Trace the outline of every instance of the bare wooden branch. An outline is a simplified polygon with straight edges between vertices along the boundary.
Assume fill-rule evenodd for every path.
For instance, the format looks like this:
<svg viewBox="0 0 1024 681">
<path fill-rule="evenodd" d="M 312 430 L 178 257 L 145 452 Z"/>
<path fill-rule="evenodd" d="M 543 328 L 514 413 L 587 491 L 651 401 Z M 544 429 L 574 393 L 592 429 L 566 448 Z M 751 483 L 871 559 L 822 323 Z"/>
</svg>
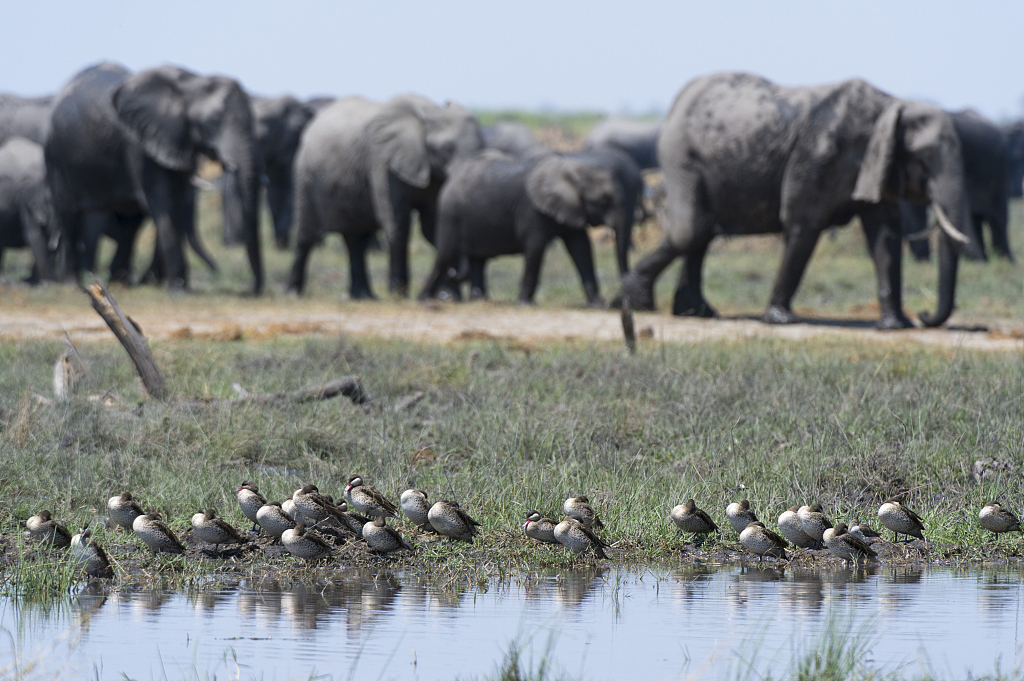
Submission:
<svg viewBox="0 0 1024 681">
<path fill-rule="evenodd" d="M 164 379 L 157 366 L 139 326 L 122 312 L 114 298 L 98 278 L 94 278 L 94 282 L 83 289 L 90 297 L 92 306 L 108 325 L 127 352 L 135 365 L 145 388 L 149 395 L 158 400 L 166 400 L 167 393 Z"/>
<path fill-rule="evenodd" d="M 240 385 L 234 383 L 233 388 L 240 396 L 236 398 L 192 400 L 180 402 L 186 405 L 212 405 L 270 404 L 279 402 L 302 403 L 331 399 L 340 396 L 348 397 L 354 404 L 363 404 L 370 401 L 370 397 L 363 389 L 359 376 L 346 376 L 328 383 L 292 391 L 262 394 L 244 390 Z"/>
<path fill-rule="evenodd" d="M 635 353 L 637 340 L 633 315 L 629 301 L 628 296 L 623 295 L 621 309 L 621 318 L 626 346 L 631 354 Z"/>
</svg>

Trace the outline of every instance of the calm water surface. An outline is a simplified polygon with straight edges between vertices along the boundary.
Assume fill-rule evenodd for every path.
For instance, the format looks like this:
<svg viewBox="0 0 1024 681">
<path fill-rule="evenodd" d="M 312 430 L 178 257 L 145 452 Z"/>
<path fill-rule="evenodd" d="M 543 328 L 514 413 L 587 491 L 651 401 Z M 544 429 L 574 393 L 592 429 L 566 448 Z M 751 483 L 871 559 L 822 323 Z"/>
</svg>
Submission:
<svg viewBox="0 0 1024 681">
<path fill-rule="evenodd" d="M 909 675 L 925 667 L 947 678 L 991 672 L 998 661 L 1009 670 L 1021 655 L 1021 569 L 878 568 L 827 572 L 730 567 L 634 571 L 610 568 L 537 576 L 532 580 L 455 593 L 427 587 L 411 576 L 390 573 L 342 572 L 330 586 L 281 588 L 266 583 L 198 594 L 152 592 L 79 594 L 72 602 L 43 607 L 1 600 L 0 669 L 14 661 L 42 661 L 35 677 L 164 679 L 195 678 L 306 678 L 315 673 L 334 679 L 451 679 L 493 673 L 512 641 L 519 641 L 534 660 L 548 650 L 559 672 L 588 679 L 732 678 L 746 670 L 784 672 L 794 652 L 808 648 L 829 621 L 870 638 L 868 660 L 893 670 L 902 664 Z"/>
</svg>

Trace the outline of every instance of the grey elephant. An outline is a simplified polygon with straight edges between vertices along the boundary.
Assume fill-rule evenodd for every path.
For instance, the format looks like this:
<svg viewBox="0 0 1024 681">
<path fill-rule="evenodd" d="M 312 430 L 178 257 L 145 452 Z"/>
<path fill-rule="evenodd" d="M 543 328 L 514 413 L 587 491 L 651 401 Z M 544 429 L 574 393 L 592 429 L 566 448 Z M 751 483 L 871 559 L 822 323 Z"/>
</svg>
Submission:
<svg viewBox="0 0 1024 681">
<path fill-rule="evenodd" d="M 29 281 L 34 283 L 40 280 L 54 280 L 54 275 L 49 245 L 55 235 L 51 232 L 52 214 L 45 177 L 45 165 L 42 146 L 34 141 L 14 135 L 0 146 L 0 266 L 5 248 L 30 248 L 34 258 L 34 266 Z"/>
<path fill-rule="evenodd" d="M 103 63 L 80 72 L 61 91 L 54 106 L 51 129 L 45 145 L 48 182 L 61 231 L 64 254 L 64 277 L 85 267 L 78 247 L 87 229 L 87 211 L 122 216 L 127 224 L 137 224 L 145 214 L 154 218 L 158 256 L 154 258 L 155 274 L 173 288 L 188 288 L 188 270 L 182 242 L 195 233 L 195 190 L 192 179 L 200 155 L 220 161 L 226 174 L 223 202 L 226 231 L 242 233 L 254 279 L 252 291 L 259 294 L 264 282 L 258 227 L 259 158 L 251 102 L 237 81 L 221 76 L 203 77 L 177 67 L 165 66 L 133 74 L 117 64 Z"/>
<path fill-rule="evenodd" d="M 628 154 L 642 170 L 658 168 L 657 144 L 662 126 L 662 121 L 640 121 L 618 118 L 609 118 L 593 126 L 586 139 L 586 148 L 590 149 L 610 147 L 619 149 Z"/>
<path fill-rule="evenodd" d="M 1002 128 L 974 111 L 966 110 L 950 114 L 960 143 L 965 179 L 975 233 L 984 246 L 983 224 L 988 224 L 993 249 L 997 255 L 1013 260 L 1008 237 L 1008 206 L 1011 184 L 1011 152 L 1009 139 Z M 918 260 L 927 260 L 930 256 L 929 242 L 926 237 L 928 232 L 926 205 L 900 201 L 904 234 L 907 238 L 912 252 Z"/>
<path fill-rule="evenodd" d="M 287 249 L 293 212 L 293 165 L 303 131 L 317 111 L 316 107 L 300 101 L 289 95 L 275 98 L 253 97 L 252 102 L 268 203 L 273 223 L 275 242 L 279 249 Z"/>
<path fill-rule="evenodd" d="M 12 137 L 18 136 L 39 144 L 43 144 L 48 133 L 54 97 L 50 96 L 34 97 L 22 97 L 6 93 L 0 95 L 0 145 Z"/>
<path fill-rule="evenodd" d="M 437 296 L 450 281 L 450 269 L 462 270 L 463 279 L 468 268 L 472 298 L 486 298 L 485 267 L 488 259 L 502 255 L 522 253 L 526 259 L 518 299 L 523 304 L 532 302 L 538 285 L 544 253 L 549 243 L 557 237 L 563 241 L 579 273 L 588 305 L 604 305 L 599 293 L 587 225 L 607 224 L 616 228 L 621 217 L 621 200 L 613 175 L 604 168 L 571 157 L 553 154 L 522 159 L 489 150 L 477 157 L 457 164 L 441 193 L 436 237 L 437 257 L 421 297 Z"/>
<path fill-rule="evenodd" d="M 383 104 L 356 97 L 342 98 L 320 111 L 304 131 L 295 163 L 296 251 L 288 287 L 290 292 L 300 293 L 304 290 L 307 264 L 311 250 L 326 232 L 339 232 L 345 240 L 350 259 L 351 297 L 355 299 L 374 297 L 364 258 L 376 230 L 383 229 L 389 246 L 390 291 L 404 296 L 408 288 L 408 243 L 412 210 L 417 211 L 424 236 L 433 243 L 437 197 L 452 162 L 478 152 L 483 145 L 479 123 L 474 116 L 457 104 L 449 103 L 443 107 L 417 95 L 402 95 Z"/>
<path fill-rule="evenodd" d="M 484 143 L 487 148 L 494 149 L 516 157 L 525 157 L 538 154 L 548 153 L 548 149 L 539 144 L 529 127 L 521 123 L 508 121 L 500 121 L 482 129 Z"/>
<path fill-rule="evenodd" d="M 1001 127 L 1007 139 L 1010 162 L 1010 169 L 1008 175 L 1007 195 L 1012 198 L 1018 198 L 1024 195 L 1024 121 L 1016 121 Z"/>
<path fill-rule="evenodd" d="M 727 73 L 697 78 L 677 95 L 657 145 L 667 194 L 660 219 L 666 237 L 660 247 L 637 264 L 623 280 L 623 294 L 634 308 L 652 309 L 654 280 L 677 256 L 685 258 L 673 305 L 673 314 L 711 316 L 715 314 L 701 292 L 701 269 L 708 246 L 716 234 L 784 233 L 785 252 L 764 319 L 771 324 L 797 322 L 790 303 L 823 230 L 859 215 L 876 269 L 881 313 L 877 326 L 889 329 L 911 326 L 902 309 L 901 240 L 898 199 L 931 203 L 941 225 L 938 308 L 934 314 L 921 313 L 921 321 L 928 326 L 942 325 L 953 311 L 959 254 L 983 255 L 971 223 L 959 141 L 949 114 L 932 105 L 897 99 L 860 80 L 815 87 L 783 87 L 751 74 Z"/>
</svg>

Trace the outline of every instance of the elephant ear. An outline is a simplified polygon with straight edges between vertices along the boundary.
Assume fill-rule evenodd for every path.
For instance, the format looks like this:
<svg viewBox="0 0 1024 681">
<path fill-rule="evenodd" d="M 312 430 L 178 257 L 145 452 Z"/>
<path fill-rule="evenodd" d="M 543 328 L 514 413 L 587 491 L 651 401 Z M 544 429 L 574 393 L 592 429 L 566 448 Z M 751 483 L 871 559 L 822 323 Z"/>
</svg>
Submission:
<svg viewBox="0 0 1024 681">
<path fill-rule="evenodd" d="M 876 120 L 860 169 L 852 196 L 853 200 L 877 203 L 881 201 L 884 189 L 894 158 L 902 106 L 902 102 L 896 101 L 889 105 Z"/>
<path fill-rule="evenodd" d="M 162 166 L 179 171 L 189 171 L 193 168 L 195 151 L 192 137 L 191 124 L 187 115 L 188 103 L 183 89 L 166 74 L 157 69 L 134 74 L 113 92 L 113 104 L 119 120 L 137 136 L 146 154 Z"/>
<path fill-rule="evenodd" d="M 527 194 L 537 210 L 559 223 L 573 227 L 582 228 L 586 226 L 586 214 L 580 189 L 580 163 L 558 156 L 552 156 L 541 161 L 529 175 L 526 182 Z"/>
<path fill-rule="evenodd" d="M 426 144 L 424 127 L 418 116 L 408 107 L 404 106 L 389 107 L 371 122 L 369 131 L 374 144 L 386 162 L 389 169 L 404 182 L 418 188 L 428 187 L 431 172 Z"/>
</svg>

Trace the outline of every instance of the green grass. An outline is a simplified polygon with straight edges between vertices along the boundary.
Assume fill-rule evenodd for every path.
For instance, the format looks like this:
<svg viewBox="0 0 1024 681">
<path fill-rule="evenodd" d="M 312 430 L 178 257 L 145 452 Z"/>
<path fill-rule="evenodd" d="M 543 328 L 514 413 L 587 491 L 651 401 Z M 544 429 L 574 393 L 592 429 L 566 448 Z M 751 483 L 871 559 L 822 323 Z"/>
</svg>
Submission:
<svg viewBox="0 0 1024 681">
<path fill-rule="evenodd" d="M 375 401 L 369 409 L 340 400 L 302 405 L 203 407 L 145 402 L 123 350 L 113 342 L 82 345 L 90 368 L 82 394 L 111 391 L 120 401 L 110 409 L 81 397 L 64 404 L 38 405 L 31 395 L 48 393 L 51 362 L 62 350 L 57 342 L 6 343 L 0 353 L 0 533 L 15 535 L 26 517 L 46 507 L 74 530 L 104 514 L 106 498 L 127 489 L 180 529 L 199 508 L 214 507 L 238 526 L 245 526 L 233 493 L 242 479 L 255 479 L 268 498 L 279 500 L 306 480 L 339 497 L 348 475 L 356 472 L 392 498 L 411 485 L 427 489 L 433 498 L 456 497 L 485 528 L 476 546 L 427 543 L 400 564 L 440 579 L 486 580 L 546 566 L 563 567 L 579 564 L 561 551 L 523 541 L 520 522 L 530 508 L 556 517 L 566 495 L 589 494 L 627 561 L 647 562 L 674 558 L 681 539 L 666 519 L 670 507 L 692 496 L 724 525 L 723 506 L 744 496 L 770 521 L 791 503 L 820 501 L 834 520 L 872 517 L 879 501 L 900 493 L 925 518 L 929 540 L 954 546 L 951 561 L 1021 553 L 1021 539 L 1004 539 L 998 551 L 976 524 L 976 512 L 985 500 L 999 498 L 1015 508 L 1024 491 L 1021 476 L 1024 398 L 1021 360 L 1015 354 L 875 348 L 868 344 L 756 341 L 679 346 L 647 345 L 632 358 L 616 345 L 558 344 L 526 351 L 497 341 L 442 346 L 343 338 L 225 343 L 193 340 L 158 343 L 153 348 L 174 396 L 231 396 L 234 381 L 259 393 L 296 388 L 352 373 L 360 375 Z M 220 571 L 218 562 L 153 559 L 146 568 L 188 586 L 200 586 Z M 1010 462 L 1019 471 L 978 485 L 971 476 L 972 463 L 983 456 Z M 415 390 L 427 395 L 413 410 L 396 414 L 391 406 Z M 100 530 L 99 542 L 123 541 L 112 531 Z M 241 568 L 256 575 L 264 565 Z"/>
</svg>

